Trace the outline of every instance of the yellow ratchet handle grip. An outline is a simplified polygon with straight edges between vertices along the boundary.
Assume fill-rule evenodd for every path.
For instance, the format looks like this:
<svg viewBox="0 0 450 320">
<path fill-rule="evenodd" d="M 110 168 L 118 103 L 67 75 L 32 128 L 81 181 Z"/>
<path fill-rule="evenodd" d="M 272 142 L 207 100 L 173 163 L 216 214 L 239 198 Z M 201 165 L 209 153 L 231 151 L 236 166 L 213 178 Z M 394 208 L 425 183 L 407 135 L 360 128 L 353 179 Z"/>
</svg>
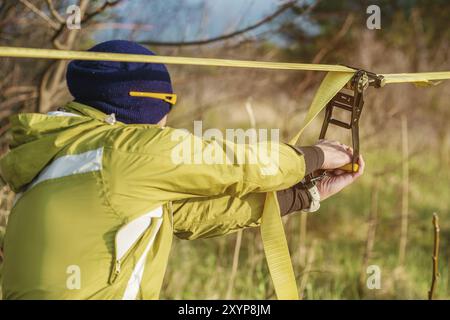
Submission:
<svg viewBox="0 0 450 320">
<path fill-rule="evenodd" d="M 349 163 L 343 166 L 339 167 L 339 169 L 349 172 L 357 172 L 359 169 L 359 165 L 355 163 L 352 169 L 352 163 Z"/>
</svg>

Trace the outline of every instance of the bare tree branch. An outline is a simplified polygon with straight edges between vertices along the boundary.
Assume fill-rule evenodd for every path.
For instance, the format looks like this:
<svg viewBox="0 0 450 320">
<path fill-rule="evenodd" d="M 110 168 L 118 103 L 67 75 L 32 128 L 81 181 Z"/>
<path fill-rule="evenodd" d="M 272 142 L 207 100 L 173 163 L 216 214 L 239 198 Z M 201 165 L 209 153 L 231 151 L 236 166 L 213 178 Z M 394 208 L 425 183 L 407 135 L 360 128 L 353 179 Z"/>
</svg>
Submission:
<svg viewBox="0 0 450 320">
<path fill-rule="evenodd" d="M 7 25 L 10 23 L 10 20 L 13 15 L 13 10 L 15 7 L 15 3 L 13 2 L 6 2 L 2 4 L 0 12 L 0 26 Z"/>
<path fill-rule="evenodd" d="M 46 0 L 47 4 L 48 7 L 53 16 L 59 23 L 63 24 L 65 23 L 65 19 L 61 16 L 55 8 L 52 0 Z"/>
<path fill-rule="evenodd" d="M 6 117 L 14 112 L 14 110 L 7 109 L 14 105 L 21 102 L 32 99 L 36 99 L 37 97 L 37 92 L 32 92 L 30 93 L 26 93 L 18 95 L 16 95 L 9 99 L 2 102 L 0 105 L 2 111 L 0 111 L 0 118 L 2 118 Z"/>
<path fill-rule="evenodd" d="M 433 263 L 432 276 L 431 286 L 429 291 L 428 294 L 428 298 L 429 300 L 433 300 L 434 295 L 436 287 L 436 282 L 440 276 L 439 273 L 438 263 L 439 253 L 439 233 L 440 235 L 439 219 L 437 213 L 433 213 L 433 221 L 432 219 L 434 230 L 434 246 L 432 259 Z"/>
<path fill-rule="evenodd" d="M 59 23 L 57 23 L 54 21 L 47 15 L 41 10 L 27 0 L 20 0 L 20 2 L 24 5 L 30 10 L 36 14 L 40 17 L 47 22 L 52 29 L 56 30 L 60 27 Z"/>
<path fill-rule="evenodd" d="M 328 53 L 335 49 L 337 45 L 341 40 L 347 33 L 353 23 L 354 19 L 354 13 L 349 13 L 346 18 L 341 28 L 340 29 L 327 45 L 321 48 L 314 57 L 311 63 L 316 64 L 320 63 L 325 57 Z M 304 90 L 310 85 L 316 73 L 311 72 L 307 72 L 305 77 L 303 81 L 297 87 L 296 91 L 299 95 L 303 94 Z"/>
<path fill-rule="evenodd" d="M 107 0 L 106 0 L 103 5 L 98 8 L 92 12 L 88 13 L 87 13 L 82 21 L 82 23 L 85 23 L 89 21 L 93 18 L 105 11 L 108 8 L 113 7 L 117 5 L 122 2 L 122 0 L 118 0 L 110 2 Z"/>
<path fill-rule="evenodd" d="M 123 30 L 131 30 L 150 31 L 154 29 L 154 25 L 150 24 L 138 23 L 130 23 L 108 22 L 101 22 L 99 23 L 93 23 L 86 27 L 88 28 L 98 30 L 105 29 L 112 30 L 110 29 Z"/>
<path fill-rule="evenodd" d="M 141 41 L 140 44 L 159 46 L 182 46 L 203 45 L 226 40 L 248 32 L 257 28 L 265 24 L 270 22 L 277 17 L 286 11 L 294 6 L 297 2 L 297 0 L 294 0 L 282 5 L 280 8 L 270 15 L 266 17 L 251 25 L 239 30 L 230 33 L 215 37 L 203 40 L 190 41 L 174 42 L 169 42 L 149 40 Z"/>
<path fill-rule="evenodd" d="M 82 24 L 86 23 L 93 19 L 95 17 L 103 12 L 108 8 L 113 7 L 117 5 L 123 1 L 121 0 L 117 0 L 112 2 L 106 1 L 103 3 L 104 4 L 92 12 L 86 14 L 82 20 L 81 21 Z M 61 24 L 61 25 L 52 38 L 52 41 L 55 46 L 56 47 L 62 49 L 68 49 L 66 48 L 60 47 L 59 42 L 57 39 L 61 36 L 64 31 L 66 26 L 65 24 Z"/>
</svg>

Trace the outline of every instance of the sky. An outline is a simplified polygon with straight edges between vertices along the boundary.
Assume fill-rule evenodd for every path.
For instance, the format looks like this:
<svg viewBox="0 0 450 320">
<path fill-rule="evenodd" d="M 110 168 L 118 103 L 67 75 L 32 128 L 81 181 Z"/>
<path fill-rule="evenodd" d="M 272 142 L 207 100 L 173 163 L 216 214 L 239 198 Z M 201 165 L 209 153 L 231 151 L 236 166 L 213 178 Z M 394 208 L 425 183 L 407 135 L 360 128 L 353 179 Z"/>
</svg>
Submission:
<svg viewBox="0 0 450 320">
<path fill-rule="evenodd" d="M 198 40 L 212 37 L 236 30 L 247 26 L 274 12 L 283 1 L 276 0 L 152 0 L 127 0 L 114 10 L 115 17 L 113 21 L 123 24 L 132 22 L 145 25 L 143 31 L 133 34 L 134 40 L 181 41 Z M 129 30 L 113 31 L 106 29 L 100 30 L 97 36 L 101 41 L 114 36 L 126 37 L 131 34 Z M 263 32 L 265 27 L 260 27 L 256 32 Z M 111 22 L 111 18 L 106 21 Z"/>
</svg>

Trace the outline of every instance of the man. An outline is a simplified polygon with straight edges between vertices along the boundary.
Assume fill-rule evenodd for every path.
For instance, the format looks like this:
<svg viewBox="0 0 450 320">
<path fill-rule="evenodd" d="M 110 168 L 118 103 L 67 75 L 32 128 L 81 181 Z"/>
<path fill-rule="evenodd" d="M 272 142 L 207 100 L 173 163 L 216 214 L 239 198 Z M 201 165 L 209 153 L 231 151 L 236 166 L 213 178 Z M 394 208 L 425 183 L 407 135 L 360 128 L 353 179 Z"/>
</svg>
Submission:
<svg viewBox="0 0 450 320">
<path fill-rule="evenodd" d="M 168 72 L 165 65 L 99 61 L 72 61 L 68 66 L 67 85 L 75 100 L 57 111 L 46 114 L 21 114 L 11 117 L 12 149 L 0 162 L 1 176 L 18 195 L 10 215 L 4 242 L 3 294 L 6 299 L 155 299 L 159 296 L 173 235 L 186 239 L 223 235 L 247 227 L 259 225 L 266 193 L 279 190 L 277 194 L 282 214 L 303 210 L 313 211 L 311 198 L 316 201 L 300 182 L 306 174 L 320 170 L 329 170 L 329 176 L 317 185 L 322 200 L 337 192 L 354 181 L 363 172 L 364 163 L 361 157 L 359 173 L 346 173 L 335 169 L 350 162 L 352 149 L 336 142 L 322 141 L 315 146 L 297 147 L 279 143 L 278 151 L 277 171 L 266 176 L 260 169 L 268 163 L 173 163 L 173 150 L 181 141 L 172 138 L 176 135 L 186 141 L 195 140 L 203 149 L 212 146 L 217 149 L 218 143 L 163 126 L 175 100 Z M 109 41 L 93 47 L 90 51 L 153 55 L 151 51 L 135 43 L 126 41 Z M 244 145 L 246 153 L 254 153 L 252 145 Z M 227 149 L 236 147 L 232 142 L 227 142 Z M 225 147 L 221 147 L 220 154 L 226 155 Z"/>
</svg>

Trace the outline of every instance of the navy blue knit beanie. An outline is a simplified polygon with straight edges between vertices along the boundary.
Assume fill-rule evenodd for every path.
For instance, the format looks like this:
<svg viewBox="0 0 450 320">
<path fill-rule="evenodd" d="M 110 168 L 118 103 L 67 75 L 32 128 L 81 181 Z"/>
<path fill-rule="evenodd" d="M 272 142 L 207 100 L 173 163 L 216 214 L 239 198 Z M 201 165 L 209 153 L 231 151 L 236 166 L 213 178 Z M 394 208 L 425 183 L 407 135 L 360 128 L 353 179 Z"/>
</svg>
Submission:
<svg viewBox="0 0 450 320">
<path fill-rule="evenodd" d="M 164 64 L 119 62 L 107 61 L 84 61 L 74 60 L 69 63 L 66 75 L 68 89 L 77 102 L 91 106 L 107 114 L 114 113 L 117 120 L 128 124 L 156 124 L 171 110 L 171 104 L 159 99 L 143 97 L 133 97 L 129 96 L 129 91 L 137 91 L 159 93 L 173 93 L 170 76 Z M 139 44 L 130 41 L 114 40 L 101 43 L 93 47 L 89 51 L 133 54 L 154 55 L 154 53 Z"/>
</svg>

